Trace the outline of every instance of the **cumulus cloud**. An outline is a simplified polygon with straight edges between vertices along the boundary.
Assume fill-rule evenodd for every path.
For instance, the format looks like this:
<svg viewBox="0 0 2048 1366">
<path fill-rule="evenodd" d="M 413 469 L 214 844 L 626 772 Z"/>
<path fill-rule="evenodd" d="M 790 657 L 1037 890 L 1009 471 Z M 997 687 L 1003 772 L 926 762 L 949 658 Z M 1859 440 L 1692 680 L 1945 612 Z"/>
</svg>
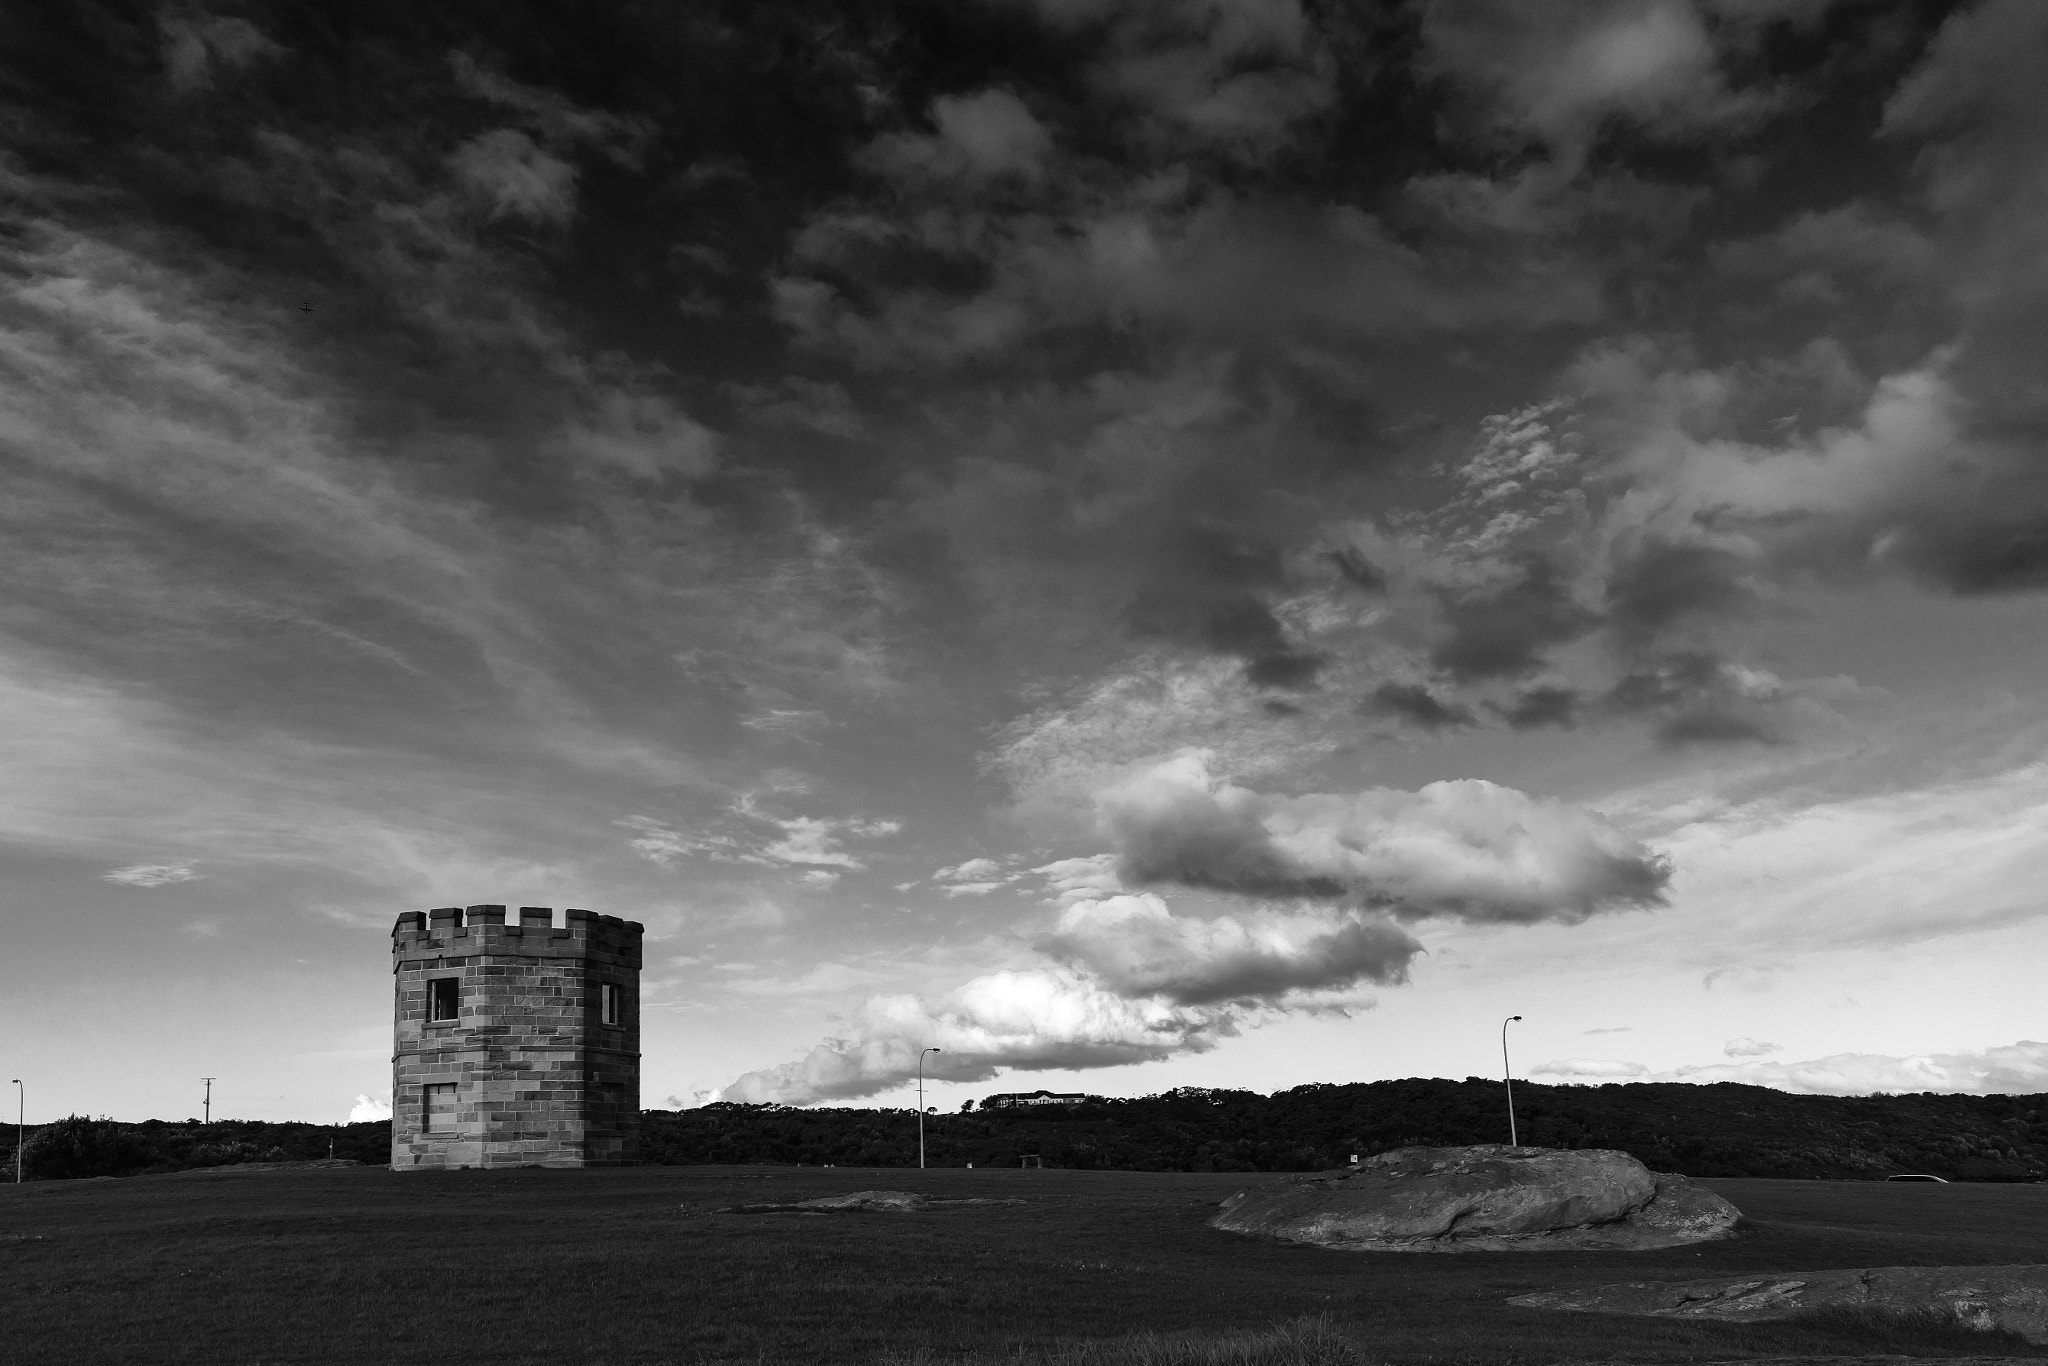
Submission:
<svg viewBox="0 0 2048 1366">
<path fill-rule="evenodd" d="M 1773 103 L 1766 93 L 1731 90 L 1703 16 L 1690 0 L 1580 0 L 1536 9 L 1471 0 L 1436 0 L 1425 11 L 1423 34 L 1427 52 L 1438 68 L 1488 101 L 1492 121 L 1500 128 L 1541 141 L 1572 166 L 1582 163 L 1605 123 L 1623 120 L 1642 131 L 1678 139 L 1765 112 Z"/>
<path fill-rule="evenodd" d="M 102 874 L 103 880 L 129 886 L 148 888 L 190 881 L 200 876 L 190 862 L 131 865 Z"/>
<path fill-rule="evenodd" d="M 1205 1005 L 1223 1001 L 1279 1000 L 1293 992 L 1352 987 L 1363 981 L 1389 986 L 1406 981 L 1409 962 L 1423 949 L 1415 939 L 1388 921 L 1356 911 L 1318 907 L 1286 912 L 1269 908 L 1205 920 L 1175 915 L 1161 898 L 1149 893 L 1075 902 L 1062 913 L 1056 931 L 1039 945 L 1048 955 L 1089 972 L 1113 991 L 1129 997 L 1161 997 L 1181 1005 Z"/>
<path fill-rule="evenodd" d="M 165 12 L 158 19 L 166 77 L 179 94 L 193 94 L 213 85 L 216 71 L 240 69 L 262 59 L 279 57 L 286 50 L 245 19 L 205 14 Z"/>
<path fill-rule="evenodd" d="M 1967 353 L 1949 348 L 1922 366 L 1887 376 L 1874 386 L 1858 421 L 1771 446 L 1697 431 L 1705 423 L 1725 424 L 1728 397 L 1741 391 L 1740 376 L 1661 369 L 1641 351 L 1594 355 L 1580 369 L 1592 415 L 1623 455 L 1619 468 L 1635 486 L 1610 514 L 1610 536 L 1654 548 L 1663 534 L 1662 565 L 1617 565 L 1618 606 L 1639 626 L 1663 625 L 1681 612 L 1725 610 L 1751 594 L 1741 578 L 1761 562 L 1781 575 L 1816 569 L 1853 575 L 1894 567 L 1961 594 L 2013 591 L 2048 584 L 2048 490 L 2024 428 L 1991 429 L 1958 384 L 1975 362 Z"/>
<path fill-rule="evenodd" d="M 365 1093 L 358 1093 L 348 1116 L 349 1123 L 371 1122 L 392 1119 L 392 1107 L 388 1098 L 375 1097 Z"/>
<path fill-rule="evenodd" d="M 1097 855 L 1060 860 L 1031 870 L 1045 879 L 1060 904 L 1066 905 L 1078 900 L 1095 899 L 1120 893 L 1125 890 L 1116 870 L 1116 856 L 1112 854 Z"/>
<path fill-rule="evenodd" d="M 467 52 L 457 51 L 448 54 L 448 65 L 461 92 L 520 116 L 522 123 L 544 142 L 557 147 L 592 146 L 620 165 L 632 166 L 651 130 L 642 119 L 578 105 L 553 89 L 521 83 L 481 62 Z"/>
<path fill-rule="evenodd" d="M 1851 301 L 1851 286 L 1868 282 L 1893 291 L 1921 286 L 1933 279 L 1939 267 L 1938 247 L 1922 230 L 1868 203 L 1854 202 L 1826 210 L 1803 213 L 1765 234 L 1718 244 L 1712 253 L 1713 264 L 1735 276 L 1775 281 L 1780 296 L 1790 302 L 1839 307 Z"/>
<path fill-rule="evenodd" d="M 1769 1053 L 1778 1046 L 1744 1039 L 1731 1041 L 1727 1051 L 1741 1061 L 1655 1070 L 1639 1063 L 1602 1059 L 1565 1059 L 1543 1064 L 1529 1072 L 1532 1079 L 1569 1082 L 1640 1081 L 1698 1083 L 1736 1082 L 1807 1094 L 1865 1095 L 1877 1092 L 1992 1094 L 2032 1094 L 2048 1089 L 2048 1043 L 2027 1040 L 1974 1052 L 1891 1055 L 1842 1053 L 1800 1062 L 1765 1061 L 1757 1052 L 1737 1052 L 1737 1044 Z"/>
<path fill-rule="evenodd" d="M 933 102 L 930 115 L 936 131 L 931 135 L 895 134 L 880 138 L 863 152 L 860 160 L 886 174 L 909 177 L 924 176 L 982 182 L 1006 176 L 1036 179 L 1051 148 L 1051 134 L 1012 91 L 991 88 L 970 95 L 940 97 Z"/>
<path fill-rule="evenodd" d="M 919 1050 L 933 1045 L 945 1051 L 925 1060 L 926 1077 L 977 1082 L 1009 1069 L 1079 1069 L 1118 1066 L 1206 1051 L 1240 1029 L 1285 1012 L 1350 1012 L 1371 1005 L 1364 986 L 1401 984 L 1420 945 L 1396 925 L 1360 910 L 1322 906 L 1288 910 L 1269 907 L 1207 919 L 1176 915 L 1157 895 L 1108 893 L 1081 868 L 1055 866 L 1054 881 L 1073 880 L 1075 897 L 1036 948 L 1057 965 L 981 975 L 933 1002 L 909 995 L 872 996 L 853 1014 L 847 1035 L 827 1040 L 792 1062 L 747 1073 L 721 1092 L 724 1100 L 797 1104 L 870 1095 L 900 1085 L 915 1074 Z"/>
<path fill-rule="evenodd" d="M 1070 31 L 1088 31 L 1101 52 L 1088 74 L 1095 93 L 1124 107 L 1118 111 L 1137 137 L 1164 151 L 1207 151 L 1240 158 L 1273 152 L 1285 143 L 1297 122 L 1326 107 L 1336 93 L 1335 57 L 1317 23 L 1297 0 L 1171 0 L 1167 3 L 1138 6 L 1059 0 L 1035 0 L 1034 7 L 1053 26 Z"/>
<path fill-rule="evenodd" d="M 473 193 L 490 217 L 517 217 L 545 226 L 563 227 L 575 216 L 576 170 L 570 163 L 542 149 L 524 132 L 514 129 L 500 129 L 475 137 L 456 150 L 450 161 L 458 182 Z"/>
<path fill-rule="evenodd" d="M 1239 1012 L 1227 1007 L 1184 1007 L 1159 998 L 1130 999 L 1072 972 L 1045 969 L 999 972 L 977 977 L 934 1003 L 905 995 L 871 997 L 854 1014 L 850 1036 L 826 1040 L 794 1062 L 746 1073 L 721 1091 L 720 1100 L 801 1104 L 871 1095 L 903 1084 L 916 1075 L 919 1050 L 935 1045 L 944 1051 L 926 1060 L 925 1077 L 964 1082 L 985 1080 L 1008 1068 L 1076 1069 L 1118 1066 L 1209 1050 L 1222 1035 L 1234 1033 Z"/>
<path fill-rule="evenodd" d="M 1660 902 L 1670 871 L 1667 861 L 1595 814 L 1479 780 L 1439 781 L 1414 792 L 1375 788 L 1353 794 L 1264 795 L 1212 776 L 1209 751 L 1189 750 L 1098 794 L 1098 810 L 1119 854 L 1118 873 L 1126 884 L 1171 883 L 1265 897 L 1357 898 L 1403 916 L 1448 915 L 1474 921 L 1578 921 L 1602 909 L 1649 906 Z"/>
</svg>

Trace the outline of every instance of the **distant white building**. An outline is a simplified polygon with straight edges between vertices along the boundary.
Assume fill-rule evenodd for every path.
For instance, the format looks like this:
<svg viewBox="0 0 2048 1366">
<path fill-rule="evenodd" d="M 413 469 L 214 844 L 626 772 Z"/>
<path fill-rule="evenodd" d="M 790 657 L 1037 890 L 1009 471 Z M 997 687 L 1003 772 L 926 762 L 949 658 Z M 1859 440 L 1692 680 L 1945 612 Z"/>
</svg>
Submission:
<svg viewBox="0 0 2048 1366">
<path fill-rule="evenodd" d="M 988 1097 L 982 1102 L 981 1109 L 1004 1108 L 1023 1106 L 1070 1105 L 1080 1104 L 1099 1098 L 1083 1093 L 1054 1093 L 1044 1089 L 1030 1093 L 999 1093 Z"/>
</svg>

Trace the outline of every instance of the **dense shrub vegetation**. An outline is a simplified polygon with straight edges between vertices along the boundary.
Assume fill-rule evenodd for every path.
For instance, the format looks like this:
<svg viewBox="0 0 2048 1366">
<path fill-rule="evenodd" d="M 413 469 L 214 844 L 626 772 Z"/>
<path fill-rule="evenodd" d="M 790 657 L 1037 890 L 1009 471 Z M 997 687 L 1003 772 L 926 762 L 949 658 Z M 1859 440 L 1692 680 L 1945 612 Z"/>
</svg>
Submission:
<svg viewBox="0 0 2048 1366">
<path fill-rule="evenodd" d="M 1515 1088 L 1521 1141 L 1535 1146 L 1621 1148 L 1658 1170 L 1710 1177 L 1877 1179 L 1896 1172 L 1923 1172 L 1958 1181 L 2048 1180 L 2048 1095 L 1971 1097 L 1947 1095 L 1801 1096 L 1745 1085 L 1619 1084 L 1594 1087 L 1530 1086 Z M 1505 1111 L 1500 1083 L 1472 1077 L 1308 1086 L 1274 1094 L 1186 1088 L 1147 1098 L 927 1115 L 927 1156 L 932 1166 L 1015 1166 L 1029 1153 L 1051 1168 L 1196 1172 L 1281 1172 L 1325 1169 L 1362 1155 L 1413 1144 L 1456 1145 L 1505 1141 Z M 128 1175 L 255 1161 L 304 1160 L 332 1155 L 382 1165 L 389 1158 L 389 1121 L 334 1126 L 230 1120 L 127 1123 L 74 1116 L 30 1131 L 24 1164 L 31 1180 Z M 778 1164 L 903 1167 L 917 1164 L 915 1111 L 713 1104 L 699 1109 L 643 1113 L 643 1158 L 658 1165 Z M 11 1176 L 13 1154 L 8 1130 L 0 1165 Z"/>
<path fill-rule="evenodd" d="M 2048 1095 L 1977 1097 L 1929 1094 L 1858 1097 L 1801 1096 L 1745 1085 L 1619 1084 L 1594 1087 L 1516 1086 L 1521 1142 L 1541 1147 L 1622 1149 L 1658 1170 L 1710 1177 L 1875 1178 L 1898 1172 L 1922 1172 L 1962 1180 L 2027 1181 L 2048 1178 Z M 1306 1171 L 1341 1165 L 1351 1157 L 1414 1144 L 1445 1145 L 1505 1142 L 1507 1126 L 1501 1084 L 1473 1077 L 1307 1086 L 1273 1094 L 1186 1088 L 1142 1099 L 927 1115 L 927 1158 L 933 1165 L 1017 1165 L 1024 1154 L 1037 1154 L 1046 1167 L 1164 1171 Z M 767 1162 L 901 1167 L 916 1164 L 916 1112 L 718 1104 L 688 1111 L 648 1111 L 643 1118 L 643 1152 L 648 1161 L 679 1164 Z"/>
<path fill-rule="evenodd" d="M 380 1164 L 389 1162 L 390 1128 L 388 1121 L 340 1125 L 224 1120 L 202 1125 L 198 1120 L 128 1122 L 74 1115 L 52 1123 L 30 1127 L 21 1155 L 24 1175 L 33 1180 L 120 1176 L 235 1164 L 316 1159 L 332 1156 Z M 0 1151 L 0 1168 L 12 1180 L 16 1158 L 11 1128 Z"/>
</svg>

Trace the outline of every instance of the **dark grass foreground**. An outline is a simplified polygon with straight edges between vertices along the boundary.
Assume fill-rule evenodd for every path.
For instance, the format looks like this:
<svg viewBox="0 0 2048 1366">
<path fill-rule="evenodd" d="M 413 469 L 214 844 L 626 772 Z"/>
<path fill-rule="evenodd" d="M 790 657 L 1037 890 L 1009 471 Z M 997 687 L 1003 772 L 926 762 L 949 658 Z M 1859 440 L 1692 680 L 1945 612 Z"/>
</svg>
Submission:
<svg viewBox="0 0 2048 1366">
<path fill-rule="evenodd" d="M 1370 1366 L 1383 1360 L 1373 1343 L 1357 1326 L 1344 1327 L 1323 1315 L 1293 1321 L 1265 1331 L 1214 1331 L 1176 1334 L 1142 1333 L 1111 1340 L 1081 1341 L 952 1355 L 923 1349 L 885 1353 L 876 1359 L 883 1366 L 996 1366 L 1006 1362 L 1029 1366 Z M 1933 1311 L 1888 1312 L 1880 1310 L 1846 1309 L 1822 1312 L 1801 1321 L 1797 1331 L 1778 1330 L 1761 1338 L 1760 1358 L 1781 1360 L 1788 1355 L 1838 1360 L 1844 1357 L 1944 1358 L 1975 1361 L 2022 1356 L 2030 1351 L 2025 1341 L 2011 1334 L 1960 1332 L 1950 1319 Z M 1648 1361 L 1652 1355 L 1623 1348 L 1633 1360 Z M 1705 1345 L 1729 1351 L 1723 1337 Z"/>
<path fill-rule="evenodd" d="M 1878 1265 L 2028 1263 L 2048 1248 L 2048 1188 L 1729 1180 L 1708 1183 L 1751 1216 L 1743 1237 L 1727 1243 L 1634 1254 L 1345 1254 L 1247 1239 L 1205 1227 L 1217 1201 L 1264 1176 L 993 1170 L 697 1168 L 396 1174 L 380 1169 L 182 1175 L 0 1187 L 0 1362 L 13 1363 L 587 1363 L 661 1362 L 1472 1363 L 1476 1366 L 1594 1360 L 1668 1361 L 1797 1356 L 2048 1356 L 2015 1340 L 1917 1320 L 1845 1315 L 1744 1327 L 1513 1309 L 1506 1296 L 1609 1281 Z M 729 1213 L 727 1206 L 789 1202 L 874 1187 L 1022 1202 L 948 1205 L 917 1213 Z"/>
</svg>

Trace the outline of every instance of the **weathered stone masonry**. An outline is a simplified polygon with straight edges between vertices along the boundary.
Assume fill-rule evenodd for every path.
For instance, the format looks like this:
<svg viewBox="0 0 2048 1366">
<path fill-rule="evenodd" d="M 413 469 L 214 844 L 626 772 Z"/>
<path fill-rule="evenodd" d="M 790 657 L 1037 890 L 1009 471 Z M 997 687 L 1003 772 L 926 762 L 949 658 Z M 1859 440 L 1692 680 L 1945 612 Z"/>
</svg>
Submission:
<svg viewBox="0 0 2048 1366">
<path fill-rule="evenodd" d="M 397 1171 L 465 1167 L 612 1165 L 634 1160 L 639 1116 L 639 978 L 642 925 L 573 908 L 556 929 L 551 908 L 521 907 L 518 924 L 507 924 L 503 905 L 402 913 L 393 931 L 395 1017 L 392 1165 Z M 454 982 L 454 1019 L 430 1020 L 436 980 Z M 604 1022 L 606 986 L 611 986 L 617 1024 Z M 435 1093 L 435 1113 L 427 1116 L 429 1087 L 453 1088 Z"/>
</svg>

